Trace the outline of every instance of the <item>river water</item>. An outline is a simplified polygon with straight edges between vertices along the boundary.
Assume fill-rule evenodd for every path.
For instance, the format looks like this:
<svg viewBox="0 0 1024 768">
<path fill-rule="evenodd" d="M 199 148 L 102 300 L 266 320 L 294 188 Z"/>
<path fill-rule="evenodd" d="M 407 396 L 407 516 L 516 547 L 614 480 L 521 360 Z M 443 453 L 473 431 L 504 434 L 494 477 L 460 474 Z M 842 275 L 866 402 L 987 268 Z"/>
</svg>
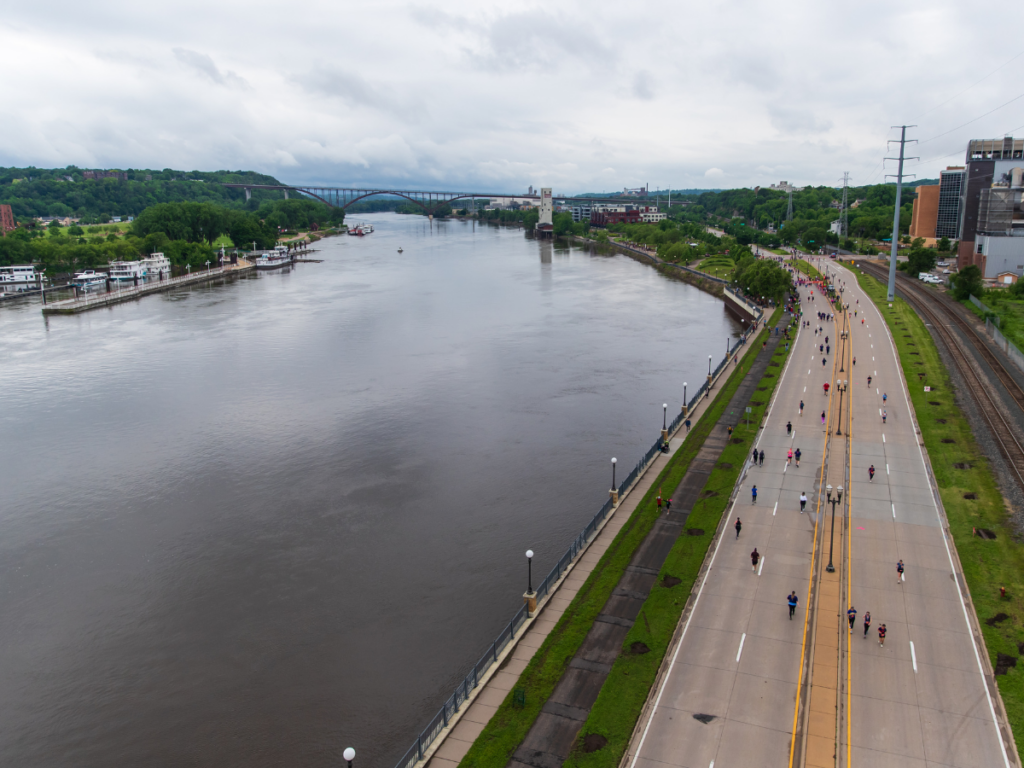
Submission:
<svg viewBox="0 0 1024 768">
<path fill-rule="evenodd" d="M 360 766 L 390 768 L 520 604 L 526 581 L 525 549 L 532 548 L 537 582 L 606 499 L 612 455 L 625 473 L 659 434 L 664 401 L 672 418 L 682 402 L 683 381 L 697 389 L 712 354 L 716 365 L 740 329 L 718 300 L 625 256 L 599 255 L 525 238 L 521 231 L 381 213 L 354 218 L 377 226 L 371 237 L 337 237 L 319 243 L 321 264 L 305 264 L 224 284 L 188 288 L 77 316 L 42 318 L 37 298 L 0 305 L 0 524 L 0 766 L 338 766 L 343 747 L 356 747 Z"/>
</svg>

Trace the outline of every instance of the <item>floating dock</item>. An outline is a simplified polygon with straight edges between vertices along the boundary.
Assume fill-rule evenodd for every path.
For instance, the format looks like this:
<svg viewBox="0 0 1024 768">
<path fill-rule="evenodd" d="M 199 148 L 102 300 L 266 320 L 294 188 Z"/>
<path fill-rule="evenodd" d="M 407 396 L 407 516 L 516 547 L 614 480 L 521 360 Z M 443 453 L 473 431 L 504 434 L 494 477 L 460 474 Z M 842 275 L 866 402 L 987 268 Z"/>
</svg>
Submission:
<svg viewBox="0 0 1024 768">
<path fill-rule="evenodd" d="M 123 289 L 117 289 L 102 294 L 52 302 L 42 305 L 43 315 L 64 314 L 74 314 L 137 299 L 147 295 L 167 291 L 178 287 L 206 282 L 220 278 L 238 276 L 255 270 L 255 265 L 240 259 L 238 265 L 198 271 L 192 274 L 144 284 Z"/>
</svg>

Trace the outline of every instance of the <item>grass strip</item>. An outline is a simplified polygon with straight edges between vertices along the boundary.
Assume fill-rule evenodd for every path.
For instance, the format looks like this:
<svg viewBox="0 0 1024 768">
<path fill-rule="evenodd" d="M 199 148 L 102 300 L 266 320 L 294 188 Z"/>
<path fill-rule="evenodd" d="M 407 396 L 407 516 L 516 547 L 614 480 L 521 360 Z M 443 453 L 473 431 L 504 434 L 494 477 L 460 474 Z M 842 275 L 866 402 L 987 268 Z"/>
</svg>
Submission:
<svg viewBox="0 0 1024 768">
<path fill-rule="evenodd" d="M 955 400 L 953 385 L 933 340 L 916 312 L 898 297 L 888 309 L 887 286 L 855 269 L 860 285 L 878 306 L 892 333 L 948 521 L 992 665 L 996 668 L 999 654 L 1015 657 L 1023 655 L 1024 633 L 1024 546 L 1013 528 L 991 464 L 979 448 L 969 424 Z M 1024 664 L 995 676 L 1016 742 L 1020 743 L 1024 725 Z M 990 530 L 996 534 L 996 539 L 986 539 L 973 535 L 974 528 Z M 988 621 L 1004 615 L 1008 617 L 989 625 Z M 1007 589 L 1007 597 L 1000 597 L 1000 586 Z M 924 393 L 924 384 L 932 388 Z"/>
<path fill-rule="evenodd" d="M 817 269 L 808 262 L 804 260 L 796 260 L 796 263 L 799 269 L 807 275 L 810 279 L 815 280 L 821 279 L 823 276 Z"/>
<path fill-rule="evenodd" d="M 627 635 L 623 647 L 582 729 L 574 751 L 564 765 L 574 768 L 616 768 L 625 753 L 642 709 L 648 697 L 715 533 L 748 458 L 789 352 L 781 342 L 751 399 L 749 421 L 745 413 L 739 414 L 734 425 L 733 438 L 722 453 L 686 523 L 687 527 L 704 529 L 703 536 L 682 535 L 676 541 L 661 571 L 660 578 L 645 602 L 638 619 Z M 582 746 L 589 734 L 600 734 L 608 744 L 588 754 Z M 776 310 L 769 325 L 779 322 L 781 310 Z M 665 577 L 679 580 L 666 582 Z"/>
<path fill-rule="evenodd" d="M 733 371 L 720 391 L 647 492 L 520 676 L 518 680 L 460 763 L 461 768 L 504 768 L 525 737 L 619 581 L 638 547 L 650 531 L 658 517 L 656 498 L 658 488 L 674 489 L 678 485 L 712 429 L 719 419 L 757 356 L 757 346 L 767 338 L 767 327 L 750 344 L 754 346 Z M 525 690 L 525 706 L 512 706 L 515 689 Z M 769 328 L 779 321 L 782 311 L 779 307 L 768 323 Z"/>
</svg>

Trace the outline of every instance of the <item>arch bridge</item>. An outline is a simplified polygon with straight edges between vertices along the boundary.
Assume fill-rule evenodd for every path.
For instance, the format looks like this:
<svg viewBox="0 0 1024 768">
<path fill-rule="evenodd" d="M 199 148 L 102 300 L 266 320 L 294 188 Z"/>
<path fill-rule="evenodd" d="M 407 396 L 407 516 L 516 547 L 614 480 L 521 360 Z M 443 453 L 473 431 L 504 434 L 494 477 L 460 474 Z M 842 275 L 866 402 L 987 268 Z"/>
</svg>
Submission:
<svg viewBox="0 0 1024 768">
<path fill-rule="evenodd" d="M 442 206 L 460 200 L 507 198 L 540 202 L 540 195 L 504 192 L 497 193 L 436 191 L 419 191 L 373 188 L 355 188 L 291 185 L 263 185 L 239 183 L 223 183 L 224 187 L 244 189 L 248 200 L 253 189 L 283 191 L 287 199 L 289 192 L 295 192 L 321 201 L 331 206 L 344 210 L 355 203 L 374 196 L 389 196 L 403 198 L 419 206 L 428 214 L 432 214 Z M 611 203 L 652 204 L 656 202 L 653 198 L 640 196 L 616 197 L 553 196 L 554 203 Z"/>
</svg>

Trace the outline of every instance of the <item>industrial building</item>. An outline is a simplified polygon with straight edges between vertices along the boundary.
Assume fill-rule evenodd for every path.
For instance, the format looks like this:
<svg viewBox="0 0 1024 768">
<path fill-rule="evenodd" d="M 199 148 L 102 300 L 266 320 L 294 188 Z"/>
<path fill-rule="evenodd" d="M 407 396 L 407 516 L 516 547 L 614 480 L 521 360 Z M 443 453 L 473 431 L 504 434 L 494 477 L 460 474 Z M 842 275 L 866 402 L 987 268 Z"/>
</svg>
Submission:
<svg viewBox="0 0 1024 768">
<path fill-rule="evenodd" d="M 917 195 L 914 201 L 912 217 L 909 233 L 911 238 L 924 238 L 929 246 L 936 240 L 943 237 L 955 240 L 959 237 L 959 208 L 964 172 L 964 167 L 952 166 L 940 173 L 940 182 L 936 185 L 923 185 L 916 188 Z"/>
<path fill-rule="evenodd" d="M 1015 253 L 1020 255 L 1019 263 L 1024 264 L 1024 220 L 1020 220 L 1020 206 L 1021 194 L 1024 190 L 1024 140 L 1007 136 L 1001 139 L 973 140 L 968 144 L 964 174 L 959 202 L 959 233 L 958 267 L 962 269 L 971 264 L 979 266 L 987 279 L 994 279 L 1002 270 L 1001 263 L 1004 259 L 1016 269 Z M 987 263 L 990 256 L 994 259 L 992 264 Z"/>
</svg>

